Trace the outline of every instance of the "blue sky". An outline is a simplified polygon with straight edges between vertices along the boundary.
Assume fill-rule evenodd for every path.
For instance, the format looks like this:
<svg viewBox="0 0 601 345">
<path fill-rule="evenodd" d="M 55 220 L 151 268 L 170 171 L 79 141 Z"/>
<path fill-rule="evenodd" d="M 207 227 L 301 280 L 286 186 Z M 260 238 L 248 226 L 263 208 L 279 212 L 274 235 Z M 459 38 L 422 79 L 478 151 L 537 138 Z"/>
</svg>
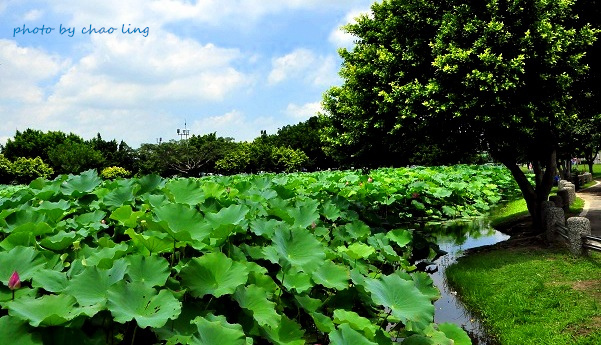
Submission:
<svg viewBox="0 0 601 345">
<path fill-rule="evenodd" d="M 353 37 L 340 31 L 339 27 L 369 9 L 372 1 L 366 0 L 95 0 L 32 1 L 0 0 L 0 143 L 13 136 L 15 131 L 30 128 L 77 133 L 87 139 L 100 132 L 105 139 L 124 140 L 134 148 L 143 143 L 177 138 L 176 129 L 182 128 L 185 120 L 192 134 L 217 133 L 240 141 L 253 139 L 263 130 L 274 134 L 282 126 L 302 121 L 319 112 L 322 93 L 330 87 L 341 83 L 338 73 L 341 61 L 337 53 L 338 47 L 352 47 Z M 113 29 L 111 33 L 81 33 L 91 27 L 97 31 Z M 75 30 L 73 35 L 58 32 L 61 26 Z"/>
</svg>

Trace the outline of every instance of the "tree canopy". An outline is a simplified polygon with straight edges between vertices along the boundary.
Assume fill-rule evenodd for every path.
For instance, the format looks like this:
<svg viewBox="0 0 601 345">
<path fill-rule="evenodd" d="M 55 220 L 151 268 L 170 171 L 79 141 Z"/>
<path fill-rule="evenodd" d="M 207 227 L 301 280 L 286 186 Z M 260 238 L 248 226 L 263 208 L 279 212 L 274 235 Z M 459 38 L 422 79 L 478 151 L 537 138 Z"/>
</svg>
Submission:
<svg viewBox="0 0 601 345">
<path fill-rule="evenodd" d="M 522 0 L 509 1 L 487 0 L 443 0 L 439 1 L 411 0 L 386 0 L 373 4 L 371 13 L 358 18 L 356 23 L 347 25 L 346 30 L 358 38 L 352 50 L 341 49 L 343 86 L 331 88 L 323 97 L 326 116 L 321 119 L 328 125 L 323 137 L 331 149 L 368 163 L 396 163 L 421 140 L 438 145 L 451 145 L 454 151 L 485 150 L 509 168 L 520 186 L 534 219 L 538 220 L 540 203 L 548 197 L 556 169 L 556 153 L 560 135 L 570 130 L 571 120 L 589 118 L 593 113 L 579 112 L 573 99 L 579 94 L 578 81 L 590 72 L 584 59 L 599 31 L 578 19 L 573 10 L 574 1 Z M 536 177 L 533 186 L 516 164 L 521 161 L 533 161 Z"/>
</svg>

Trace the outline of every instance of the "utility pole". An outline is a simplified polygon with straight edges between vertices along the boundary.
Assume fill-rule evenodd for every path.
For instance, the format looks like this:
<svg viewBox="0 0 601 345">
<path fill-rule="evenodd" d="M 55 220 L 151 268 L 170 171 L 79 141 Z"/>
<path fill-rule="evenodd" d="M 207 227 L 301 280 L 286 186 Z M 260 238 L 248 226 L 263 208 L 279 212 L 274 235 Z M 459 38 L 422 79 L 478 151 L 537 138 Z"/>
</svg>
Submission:
<svg viewBox="0 0 601 345">
<path fill-rule="evenodd" d="M 187 127 L 186 120 L 184 124 L 184 129 L 177 129 L 177 135 L 179 135 L 181 140 L 185 138 L 187 141 L 190 131 Z"/>
</svg>

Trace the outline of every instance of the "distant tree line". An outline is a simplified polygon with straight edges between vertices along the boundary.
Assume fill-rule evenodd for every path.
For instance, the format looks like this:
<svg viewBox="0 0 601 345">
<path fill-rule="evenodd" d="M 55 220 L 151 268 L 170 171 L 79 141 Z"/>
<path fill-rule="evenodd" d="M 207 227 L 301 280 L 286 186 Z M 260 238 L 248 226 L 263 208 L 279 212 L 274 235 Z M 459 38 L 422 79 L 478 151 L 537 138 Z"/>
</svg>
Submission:
<svg viewBox="0 0 601 345">
<path fill-rule="evenodd" d="M 195 135 L 183 140 L 172 140 L 156 144 L 145 143 L 135 150 L 124 141 L 106 140 L 100 134 L 89 140 L 85 140 L 77 134 L 58 131 L 45 132 L 34 129 L 19 131 L 1 147 L 0 168 L 0 183 L 26 183 L 38 177 L 51 178 L 60 174 L 76 174 L 89 169 L 96 169 L 106 177 L 141 175 L 154 173 L 165 177 L 174 176 L 197 177 L 206 174 L 230 174 L 243 173 L 309 171 L 337 167 L 339 163 L 327 156 L 323 150 L 319 134 L 319 122 L 316 116 L 298 124 L 285 126 L 269 136 L 264 130 L 253 142 L 237 142 L 232 138 L 220 137 L 215 133 Z"/>
</svg>

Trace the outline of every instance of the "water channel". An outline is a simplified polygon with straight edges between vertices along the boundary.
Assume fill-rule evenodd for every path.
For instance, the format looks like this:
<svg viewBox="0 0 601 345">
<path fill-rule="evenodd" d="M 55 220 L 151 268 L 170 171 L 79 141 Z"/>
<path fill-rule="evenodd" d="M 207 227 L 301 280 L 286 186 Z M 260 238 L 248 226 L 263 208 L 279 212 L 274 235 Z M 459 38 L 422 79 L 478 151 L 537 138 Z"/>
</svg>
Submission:
<svg viewBox="0 0 601 345">
<path fill-rule="evenodd" d="M 467 311 L 459 300 L 456 292 L 448 286 L 445 275 L 446 268 L 455 262 L 466 250 L 490 245 L 507 240 L 509 236 L 491 228 L 485 219 L 479 219 L 468 222 L 438 227 L 427 231 L 434 230 L 437 243 L 440 249 L 448 253 L 435 260 L 431 268 L 437 270 L 431 274 L 435 286 L 441 291 L 441 298 L 434 303 L 436 309 L 434 322 L 438 323 L 449 322 L 459 325 L 468 332 L 474 345 L 493 345 L 497 344 L 487 336 L 482 325 L 476 316 Z"/>
</svg>

